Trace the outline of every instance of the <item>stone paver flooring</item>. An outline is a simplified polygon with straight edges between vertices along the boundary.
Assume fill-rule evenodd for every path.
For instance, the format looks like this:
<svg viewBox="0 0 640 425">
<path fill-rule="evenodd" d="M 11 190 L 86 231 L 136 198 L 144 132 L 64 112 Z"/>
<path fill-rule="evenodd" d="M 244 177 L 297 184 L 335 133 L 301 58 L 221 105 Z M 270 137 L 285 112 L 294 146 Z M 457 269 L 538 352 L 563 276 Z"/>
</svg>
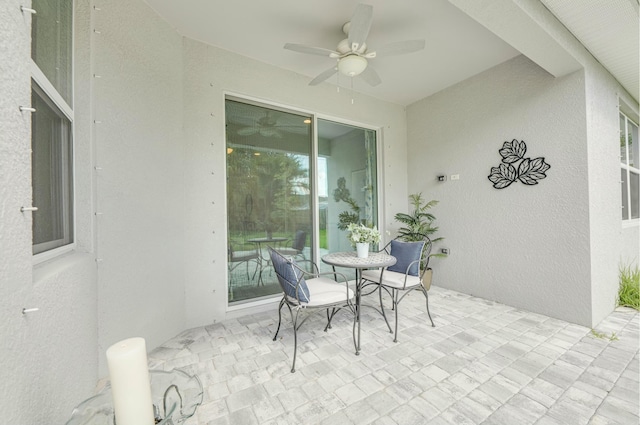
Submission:
<svg viewBox="0 0 640 425">
<path fill-rule="evenodd" d="M 187 425 L 258 424 L 375 424 L 379 425 L 446 424 L 562 425 L 583 424 L 639 424 L 639 314 L 632 309 L 618 309 L 597 326 L 596 330 L 433 286 L 430 292 L 430 305 L 436 328 L 430 326 L 422 294 L 411 293 L 400 306 L 399 342 L 395 344 L 382 319 L 373 309 L 363 309 L 361 355 L 354 355 L 350 316 L 340 311 L 328 333 L 323 332 L 325 315 L 315 314 L 300 328 L 296 373 L 290 373 L 293 350 L 293 336 L 289 312 L 283 309 L 283 327 L 276 342 L 272 340 L 278 318 L 275 305 L 272 311 L 187 330 L 150 353 L 151 368 L 169 370 L 175 368 L 198 374 L 204 386 L 204 402 Z M 376 297 L 367 297 L 364 304 L 375 303 Z"/>
</svg>

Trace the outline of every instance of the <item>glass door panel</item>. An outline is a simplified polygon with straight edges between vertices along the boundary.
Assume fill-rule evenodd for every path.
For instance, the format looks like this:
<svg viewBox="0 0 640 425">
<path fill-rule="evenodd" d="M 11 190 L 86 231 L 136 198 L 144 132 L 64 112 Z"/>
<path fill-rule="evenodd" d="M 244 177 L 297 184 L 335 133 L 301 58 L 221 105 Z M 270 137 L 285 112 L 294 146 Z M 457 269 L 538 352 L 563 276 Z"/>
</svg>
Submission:
<svg viewBox="0 0 640 425">
<path fill-rule="evenodd" d="M 351 222 L 378 226 L 378 204 L 376 131 L 319 119 L 318 124 L 318 156 L 317 160 L 318 176 L 319 234 L 319 257 L 327 253 L 354 250 L 347 238 L 346 226 Z M 355 279 L 354 269 L 342 269 L 338 271 L 346 274 L 349 279 Z M 330 268 L 320 262 L 319 266 L 326 270 Z M 370 250 L 377 250 L 378 246 L 372 246 Z"/>
<path fill-rule="evenodd" d="M 228 277 L 229 301 L 235 303 L 280 294 L 281 290 L 270 262 L 267 250 L 270 246 L 302 259 L 314 257 L 312 234 L 313 211 L 310 179 L 311 173 L 312 122 L 311 117 L 263 105 L 247 103 L 228 97 L 225 102 L 226 118 L 227 164 Z"/>
</svg>

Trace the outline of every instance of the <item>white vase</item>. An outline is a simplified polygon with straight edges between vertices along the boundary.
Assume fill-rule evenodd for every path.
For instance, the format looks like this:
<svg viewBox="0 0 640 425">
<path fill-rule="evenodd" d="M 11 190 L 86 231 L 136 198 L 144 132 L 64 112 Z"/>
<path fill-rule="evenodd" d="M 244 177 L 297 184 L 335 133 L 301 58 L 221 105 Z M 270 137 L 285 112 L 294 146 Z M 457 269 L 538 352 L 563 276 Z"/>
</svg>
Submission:
<svg viewBox="0 0 640 425">
<path fill-rule="evenodd" d="M 358 258 L 366 258 L 368 257 L 369 247 L 369 243 L 356 243 L 357 255 Z"/>
</svg>

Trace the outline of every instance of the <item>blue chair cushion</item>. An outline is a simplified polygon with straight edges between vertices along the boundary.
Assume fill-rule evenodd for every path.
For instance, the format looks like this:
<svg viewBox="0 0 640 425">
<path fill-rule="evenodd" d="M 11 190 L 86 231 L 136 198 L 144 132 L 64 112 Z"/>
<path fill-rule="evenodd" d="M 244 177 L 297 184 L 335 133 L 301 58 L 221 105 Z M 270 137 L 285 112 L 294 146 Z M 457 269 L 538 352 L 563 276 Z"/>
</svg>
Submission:
<svg viewBox="0 0 640 425">
<path fill-rule="evenodd" d="M 404 274 L 407 273 L 407 269 L 412 262 L 419 260 L 425 243 L 424 241 L 412 242 L 405 242 L 394 240 L 392 240 L 390 247 L 390 255 L 394 256 L 398 261 L 393 266 L 389 266 L 387 270 Z M 418 276 L 419 272 L 419 262 L 415 262 L 409 269 L 408 275 Z"/>
<path fill-rule="evenodd" d="M 272 250 L 270 254 L 273 266 L 281 281 L 283 291 L 290 297 L 305 303 L 310 302 L 310 296 L 309 289 L 301 271 L 296 266 L 295 260 L 287 258 Z M 298 290 L 296 295 L 296 286 Z"/>
</svg>

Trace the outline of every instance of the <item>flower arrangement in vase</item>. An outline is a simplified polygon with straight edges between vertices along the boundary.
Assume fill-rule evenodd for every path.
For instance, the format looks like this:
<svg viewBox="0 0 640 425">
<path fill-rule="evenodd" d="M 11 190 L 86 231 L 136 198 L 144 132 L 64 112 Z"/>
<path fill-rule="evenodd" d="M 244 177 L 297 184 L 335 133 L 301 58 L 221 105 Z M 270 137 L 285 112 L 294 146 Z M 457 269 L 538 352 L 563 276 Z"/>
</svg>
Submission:
<svg viewBox="0 0 640 425">
<path fill-rule="evenodd" d="M 352 223 L 347 226 L 348 238 L 352 245 L 356 247 L 358 257 L 365 258 L 368 256 L 369 245 L 373 243 L 378 243 L 381 239 L 381 235 L 379 231 L 375 226 L 371 227 L 368 227 L 363 224 L 358 224 Z"/>
</svg>

